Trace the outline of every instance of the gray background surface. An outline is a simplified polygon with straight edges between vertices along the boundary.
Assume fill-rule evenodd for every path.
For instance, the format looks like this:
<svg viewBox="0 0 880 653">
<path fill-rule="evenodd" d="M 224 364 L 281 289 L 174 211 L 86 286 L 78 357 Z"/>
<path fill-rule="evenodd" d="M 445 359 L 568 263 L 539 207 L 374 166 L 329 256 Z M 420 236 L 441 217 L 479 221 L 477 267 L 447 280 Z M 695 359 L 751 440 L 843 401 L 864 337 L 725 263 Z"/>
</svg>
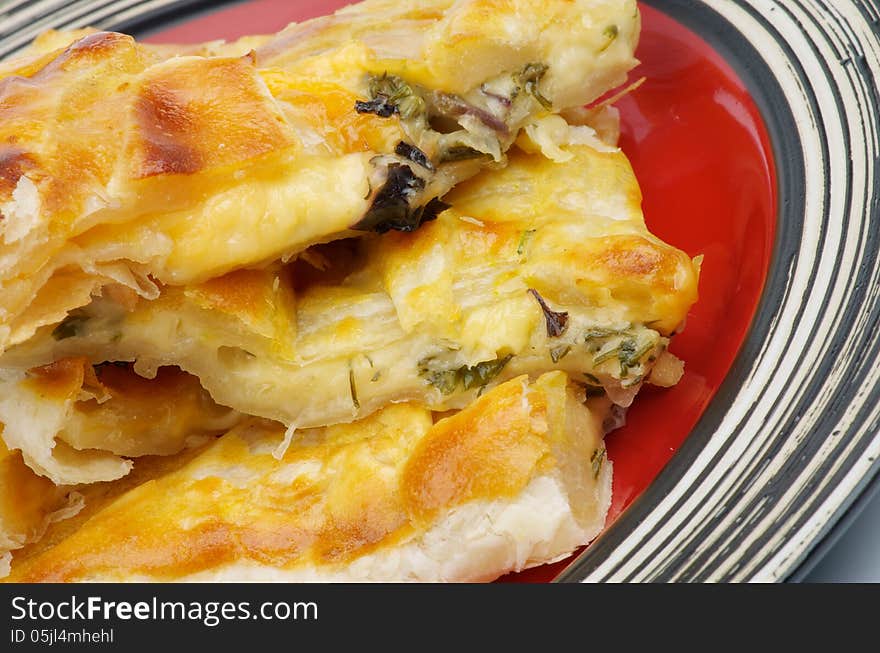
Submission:
<svg viewBox="0 0 880 653">
<path fill-rule="evenodd" d="M 876 492 L 860 514 L 829 551 L 802 581 L 808 583 L 831 582 L 861 582 L 880 583 L 880 492 Z"/>
</svg>

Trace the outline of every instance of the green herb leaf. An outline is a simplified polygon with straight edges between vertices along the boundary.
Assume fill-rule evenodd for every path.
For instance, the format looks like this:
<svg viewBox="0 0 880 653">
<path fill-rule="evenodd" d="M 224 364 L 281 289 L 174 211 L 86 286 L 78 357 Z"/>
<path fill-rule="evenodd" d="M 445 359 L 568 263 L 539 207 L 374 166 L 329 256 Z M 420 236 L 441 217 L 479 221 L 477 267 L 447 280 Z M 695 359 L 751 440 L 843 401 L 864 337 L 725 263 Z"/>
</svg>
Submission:
<svg viewBox="0 0 880 653">
<path fill-rule="evenodd" d="M 550 349 L 550 356 L 553 363 L 557 363 L 567 355 L 570 353 L 571 345 L 567 345 L 561 346 L 554 347 Z"/>
<path fill-rule="evenodd" d="M 507 364 L 513 357 L 511 354 L 504 357 L 490 361 L 481 362 L 472 367 L 465 367 L 461 369 L 462 382 L 465 390 L 486 385 L 500 373 Z"/>
<path fill-rule="evenodd" d="M 603 35 L 606 39 L 605 44 L 600 48 L 599 53 L 603 52 L 609 48 L 619 35 L 619 29 L 617 25 L 610 25 L 603 30 Z"/>
<path fill-rule="evenodd" d="M 465 391 L 478 387 L 482 388 L 498 375 L 514 356 L 508 355 L 494 360 L 479 363 L 473 366 L 463 366 L 457 369 L 449 370 L 439 370 L 428 367 L 430 361 L 424 360 L 419 362 L 419 374 L 445 395 L 449 395 L 455 392 L 460 384 Z"/>
<path fill-rule="evenodd" d="M 426 109 L 425 102 L 408 83 L 399 77 L 385 73 L 380 77 L 373 77 L 370 81 L 370 87 L 371 101 L 356 101 L 355 109 L 359 113 L 372 113 L 380 117 L 387 118 L 397 113 L 404 119 L 410 119 L 424 114 Z"/>
<path fill-rule="evenodd" d="M 460 375 L 458 370 L 434 370 L 422 369 L 419 374 L 444 395 L 450 395 L 455 392 L 460 380 Z"/>
<path fill-rule="evenodd" d="M 548 66 L 541 63 L 529 63 L 520 72 L 515 75 L 515 80 L 519 87 L 534 97 L 545 109 L 549 110 L 552 108 L 552 104 L 546 97 L 542 95 L 538 88 L 538 84 L 548 70 Z"/>
<path fill-rule="evenodd" d="M 619 347 L 613 347 L 601 353 L 594 357 L 593 361 L 593 365 L 597 366 L 607 361 L 618 357 Z"/>
<path fill-rule="evenodd" d="M 593 475 L 594 479 L 598 479 L 600 473 L 606 457 L 606 450 L 604 446 L 595 450 L 591 456 L 590 460 L 592 467 Z"/>
<path fill-rule="evenodd" d="M 349 380 L 351 396 L 353 404 L 356 409 L 360 409 L 360 403 L 358 398 L 355 380 L 354 373 L 353 369 L 350 366 L 349 373 Z"/>
<path fill-rule="evenodd" d="M 51 335 L 56 340 L 63 340 L 72 337 L 84 335 L 86 324 L 91 317 L 81 309 L 75 309 L 68 314 L 54 329 Z"/>
<path fill-rule="evenodd" d="M 638 367 L 641 363 L 641 359 L 649 352 L 654 349 L 654 343 L 650 341 L 640 346 L 635 339 L 630 338 L 622 342 L 618 352 L 618 358 L 620 362 L 621 372 L 621 378 L 627 378 L 629 368 Z"/>
<path fill-rule="evenodd" d="M 516 252 L 518 256 L 522 256 L 524 254 L 529 242 L 536 231 L 536 229 L 530 229 L 522 232 Z"/>
<path fill-rule="evenodd" d="M 380 96 L 369 101 L 356 101 L 355 108 L 357 112 L 362 114 L 367 113 L 371 113 L 383 118 L 387 118 L 395 114 L 398 110 L 397 106 L 390 102 L 388 98 L 384 96 Z"/>
<path fill-rule="evenodd" d="M 444 148 L 439 157 L 439 162 L 443 163 L 474 159 L 491 156 L 487 154 L 466 145 L 454 145 Z"/>
<path fill-rule="evenodd" d="M 617 335 L 621 335 L 623 332 L 611 329 L 597 328 L 591 328 L 585 333 L 584 338 L 585 341 L 596 339 L 606 338 Z"/>
</svg>

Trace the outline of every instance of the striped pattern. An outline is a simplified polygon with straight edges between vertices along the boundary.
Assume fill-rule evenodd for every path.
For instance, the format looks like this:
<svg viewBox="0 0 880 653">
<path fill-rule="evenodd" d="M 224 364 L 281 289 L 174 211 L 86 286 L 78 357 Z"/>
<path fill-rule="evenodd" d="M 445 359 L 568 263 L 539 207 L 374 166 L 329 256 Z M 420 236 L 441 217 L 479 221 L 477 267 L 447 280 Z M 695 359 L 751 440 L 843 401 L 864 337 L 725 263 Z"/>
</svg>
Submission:
<svg viewBox="0 0 880 653">
<path fill-rule="evenodd" d="M 89 26 L 109 28 L 152 14 L 204 3 L 175 0 L 108 0 L 104 1 L 28 0 L 10 0 L 0 4 L 0 58 L 9 56 L 27 45 L 39 34 L 47 29 L 71 29 Z"/>
<path fill-rule="evenodd" d="M 875 0 L 651 0 L 652 4 L 693 28 L 724 54 L 750 86 L 771 130 L 779 174 L 780 212 L 775 259 L 759 314 L 736 364 L 712 405 L 680 451 L 643 496 L 563 575 L 562 580 L 613 581 L 772 581 L 786 579 L 868 483 L 880 465 L 880 252 L 880 94 L 880 7 Z M 14 53 L 47 27 L 68 28 L 90 25 L 129 30 L 180 11 L 194 11 L 207 3 L 192 0 L 32 1 L 12 0 L 0 6 L 0 57 Z"/>
<path fill-rule="evenodd" d="M 701 2 L 666 1 L 652 3 L 694 28 L 725 55 L 750 85 L 768 123 L 775 150 L 780 188 L 778 242 L 767 290 L 746 345 L 718 397 L 684 447 L 640 500 L 564 576 L 564 580 L 613 581 L 775 581 L 787 578 L 877 471 L 880 448 L 880 222 L 880 171 L 877 167 L 880 67 L 877 6 L 868 0 L 705 0 Z"/>
</svg>

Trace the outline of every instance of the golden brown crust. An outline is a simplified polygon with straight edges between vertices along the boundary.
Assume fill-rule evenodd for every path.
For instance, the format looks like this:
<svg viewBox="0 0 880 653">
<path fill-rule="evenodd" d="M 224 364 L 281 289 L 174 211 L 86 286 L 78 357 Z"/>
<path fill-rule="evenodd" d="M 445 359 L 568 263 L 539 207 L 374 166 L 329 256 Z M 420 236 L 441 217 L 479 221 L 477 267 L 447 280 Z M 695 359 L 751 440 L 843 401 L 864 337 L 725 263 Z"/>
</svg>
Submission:
<svg viewBox="0 0 880 653">
<path fill-rule="evenodd" d="M 211 59 L 194 57 L 185 61 L 176 60 L 168 64 L 155 66 L 144 76 L 134 101 L 133 124 L 129 142 L 132 176 L 136 179 L 169 174 L 192 174 L 212 168 L 237 164 L 293 145 L 295 141 L 280 112 L 276 109 L 250 58 L 230 59 Z"/>
<path fill-rule="evenodd" d="M 268 270 L 238 270 L 207 281 L 186 291 L 187 295 L 192 298 L 203 308 L 220 311 L 244 319 L 253 321 L 266 317 L 266 311 L 275 311 L 273 285 L 280 287 L 281 278 L 285 276 L 283 272 L 275 272 Z"/>
<path fill-rule="evenodd" d="M 87 195 L 96 190 L 96 184 L 105 184 L 109 181 L 119 149 L 121 124 L 127 104 L 127 94 L 123 86 L 134 75 L 143 71 L 149 62 L 131 37 L 117 33 L 99 32 L 87 36 L 57 53 L 26 77 L 11 76 L 0 79 L 0 143 L 16 152 L 15 160 L 28 162 L 28 174 L 39 188 L 42 201 L 54 220 L 70 219 L 80 208 Z M 0 190 L 0 202 L 11 201 L 14 188 L 5 184 Z"/>
<path fill-rule="evenodd" d="M 697 298 L 699 267 L 688 255 L 652 236 L 644 224 L 637 181 L 623 153 L 561 142 L 559 150 L 571 158 L 560 164 L 537 153 L 511 152 L 508 166 L 460 187 L 448 196 L 453 206 L 414 233 L 395 233 L 354 241 L 354 253 L 339 244 L 320 248 L 311 262 L 328 269 L 310 277 L 303 271 L 310 263 L 235 272 L 196 286 L 164 288 L 160 297 L 113 318 L 111 302 L 94 302 L 80 334 L 57 342 L 44 334 L 30 354 L 27 347 L 9 352 L 31 361 L 22 368 L 64 356 L 87 354 L 94 360 L 137 360 L 145 373 L 159 365 L 178 365 L 197 376 L 216 401 L 237 411 L 307 428 L 356 419 L 395 401 L 419 401 L 436 411 L 463 407 L 484 389 L 524 373 L 534 376 L 555 368 L 581 379 L 594 378 L 619 404 L 628 406 Z M 550 310 L 566 313 L 565 329 L 558 333 L 548 332 L 547 317 L 535 294 Z"/>
<path fill-rule="evenodd" d="M 99 405 L 118 403 L 130 404 L 133 411 L 149 410 L 151 406 L 166 406 L 170 402 L 186 403 L 193 395 L 202 393 L 196 378 L 174 367 L 161 367 L 153 379 L 147 379 L 137 374 L 127 365 L 101 365 L 95 372 L 95 377 L 109 397 Z M 150 421 L 150 416 L 148 412 L 129 416 L 127 421 Z"/>
<path fill-rule="evenodd" d="M 531 385 L 521 377 L 485 394 L 464 411 L 434 424 L 427 410 L 404 404 L 389 407 L 357 423 L 300 433 L 280 462 L 271 456 L 272 443 L 281 438 L 281 429 L 258 421 L 239 427 L 180 468 L 150 480 L 103 506 L 97 497 L 88 518 L 60 539 L 49 533 L 53 546 L 33 549 L 17 557 L 10 580 L 17 582 L 71 581 L 100 578 L 173 580 L 235 564 L 266 565 L 281 572 L 302 569 L 337 571 L 364 556 L 393 550 L 415 540 L 443 522 L 455 509 L 483 501 L 512 501 L 538 476 L 557 473 L 560 435 L 568 432 L 565 379 L 558 373 Z M 580 446 L 594 450 L 602 436 L 588 428 L 578 435 Z M 574 420 L 584 429 L 586 411 Z"/>
<path fill-rule="evenodd" d="M 5 146 L 0 149 L 0 195 L 9 197 L 23 175 L 34 172 L 37 164 L 33 157 L 16 146 Z M 4 218 L 0 213 L 0 221 Z"/>
<path fill-rule="evenodd" d="M 501 386 L 492 393 L 491 401 L 478 399 L 474 404 L 454 415 L 437 423 L 430 433 L 417 446 L 403 473 L 402 490 L 409 513 L 422 519 L 431 519 L 440 512 L 469 501 L 514 496 L 525 487 L 542 458 L 551 454 L 546 432 L 548 421 L 546 399 L 542 393 L 524 391 L 525 379 L 520 379 L 519 386 L 514 380 Z"/>
</svg>

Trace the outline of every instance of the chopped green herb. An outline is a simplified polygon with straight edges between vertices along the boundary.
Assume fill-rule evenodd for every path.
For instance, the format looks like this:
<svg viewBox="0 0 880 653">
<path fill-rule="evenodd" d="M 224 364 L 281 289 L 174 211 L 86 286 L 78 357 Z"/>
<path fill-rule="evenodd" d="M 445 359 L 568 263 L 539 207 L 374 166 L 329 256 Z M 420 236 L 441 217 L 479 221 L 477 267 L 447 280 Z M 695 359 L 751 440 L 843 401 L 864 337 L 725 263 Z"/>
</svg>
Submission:
<svg viewBox="0 0 880 653">
<path fill-rule="evenodd" d="M 590 460 L 592 467 L 593 475 L 594 479 L 598 479 L 600 473 L 606 456 L 606 450 L 604 446 L 595 450 L 591 456 Z"/>
<path fill-rule="evenodd" d="M 612 44 L 619 34 L 619 29 L 617 25 L 610 25 L 603 30 L 603 35 L 606 39 L 605 44 L 600 48 L 599 52 L 604 52 Z"/>
<path fill-rule="evenodd" d="M 349 370 L 349 380 L 351 396 L 353 404 L 356 409 L 360 409 L 360 405 L 357 393 L 353 369 L 351 367 Z"/>
<path fill-rule="evenodd" d="M 383 118 L 387 118 L 397 112 L 397 106 L 390 102 L 387 97 L 381 96 L 369 101 L 356 101 L 355 108 L 358 113 L 371 113 Z"/>
<path fill-rule="evenodd" d="M 397 106 L 389 101 L 387 97 L 381 96 L 369 101 L 356 101 L 355 108 L 358 113 L 371 113 L 383 118 L 387 118 L 397 112 Z"/>
<path fill-rule="evenodd" d="M 592 350 L 595 354 L 593 361 L 593 365 L 599 365 L 605 362 L 616 358 L 620 364 L 620 378 L 627 378 L 630 369 L 640 366 L 643 358 L 655 348 L 655 343 L 652 339 L 642 342 L 636 332 L 630 331 L 614 331 L 606 329 L 592 329 L 586 333 L 585 339 L 588 344 L 592 343 Z M 621 337 L 614 347 L 607 339 L 614 336 Z"/>
<path fill-rule="evenodd" d="M 620 363 L 620 373 L 622 378 L 626 377 L 630 366 L 630 362 L 636 351 L 637 342 L 633 339 L 626 339 L 620 343 L 617 352 L 617 356 Z"/>
<path fill-rule="evenodd" d="M 460 380 L 460 375 L 458 370 L 423 370 L 419 372 L 427 381 L 445 395 L 451 395 L 456 389 Z"/>
<path fill-rule="evenodd" d="M 419 374 L 445 395 L 451 395 L 461 385 L 465 391 L 478 387 L 482 388 L 498 375 L 513 357 L 511 354 L 504 357 L 489 361 L 485 361 L 472 366 L 463 366 L 457 369 L 449 370 L 437 370 L 429 368 L 427 359 L 419 362 Z"/>
<path fill-rule="evenodd" d="M 444 148 L 439 157 L 439 163 L 451 162 L 474 159 L 489 156 L 489 155 L 466 145 L 454 145 Z"/>
<path fill-rule="evenodd" d="M 560 346 L 554 347 L 550 349 L 550 356 L 553 363 L 557 363 L 567 355 L 569 354 L 571 349 L 571 345 L 566 345 L 564 346 Z"/>
<path fill-rule="evenodd" d="M 605 338 L 616 335 L 619 335 L 623 332 L 615 330 L 600 328 L 591 328 L 585 333 L 584 337 L 585 341 L 600 338 Z"/>
<path fill-rule="evenodd" d="M 618 356 L 619 347 L 613 347 L 601 353 L 594 357 L 593 362 L 594 366 L 597 366 L 601 364 Z"/>
<path fill-rule="evenodd" d="M 558 312 L 551 310 L 538 292 L 532 288 L 527 291 L 537 300 L 544 315 L 548 337 L 559 337 L 564 333 L 567 327 L 569 316 L 567 312 Z"/>
<path fill-rule="evenodd" d="M 511 354 L 504 357 L 490 361 L 481 362 L 472 367 L 465 367 L 461 370 L 464 389 L 468 390 L 474 387 L 479 387 L 484 386 L 498 375 L 513 357 Z"/>
<path fill-rule="evenodd" d="M 654 348 L 654 343 L 649 342 L 639 347 L 636 340 L 631 338 L 622 342 L 619 348 L 618 357 L 621 367 L 621 378 L 626 378 L 629 369 L 639 366 L 643 357 Z"/>
<path fill-rule="evenodd" d="M 546 97 L 542 95 L 538 88 L 538 84 L 548 70 L 548 66 L 541 63 L 530 63 L 525 66 L 514 78 L 518 86 L 534 97 L 544 108 L 548 110 L 552 108 L 552 104 Z"/>
<path fill-rule="evenodd" d="M 600 386 L 602 385 L 600 380 L 595 376 L 589 373 L 584 373 L 585 378 L 589 381 L 594 385 Z"/>
<path fill-rule="evenodd" d="M 530 229 L 522 232 L 516 252 L 518 256 L 522 256 L 524 254 L 529 242 L 536 231 L 536 229 Z"/>
<path fill-rule="evenodd" d="M 425 102 L 408 83 L 399 77 L 385 73 L 380 77 L 373 77 L 370 81 L 370 87 L 371 101 L 357 101 L 355 106 L 357 113 L 372 113 L 380 117 L 387 118 L 398 113 L 402 119 L 408 119 L 424 114 L 426 109 Z"/>
<path fill-rule="evenodd" d="M 622 341 L 619 346 L 620 357 L 621 361 L 628 361 L 631 356 L 635 354 L 637 344 L 635 339 L 629 338 Z"/>
<path fill-rule="evenodd" d="M 80 336 L 84 334 L 86 324 L 90 318 L 86 312 L 80 309 L 75 309 L 68 314 L 54 329 L 51 335 L 56 340 L 63 340 L 71 337 Z"/>
<path fill-rule="evenodd" d="M 364 354 L 364 358 L 369 362 L 370 368 L 376 370 L 370 380 L 372 382 L 378 381 L 381 376 L 381 370 L 376 369 L 373 361 L 370 356 Z"/>
</svg>

